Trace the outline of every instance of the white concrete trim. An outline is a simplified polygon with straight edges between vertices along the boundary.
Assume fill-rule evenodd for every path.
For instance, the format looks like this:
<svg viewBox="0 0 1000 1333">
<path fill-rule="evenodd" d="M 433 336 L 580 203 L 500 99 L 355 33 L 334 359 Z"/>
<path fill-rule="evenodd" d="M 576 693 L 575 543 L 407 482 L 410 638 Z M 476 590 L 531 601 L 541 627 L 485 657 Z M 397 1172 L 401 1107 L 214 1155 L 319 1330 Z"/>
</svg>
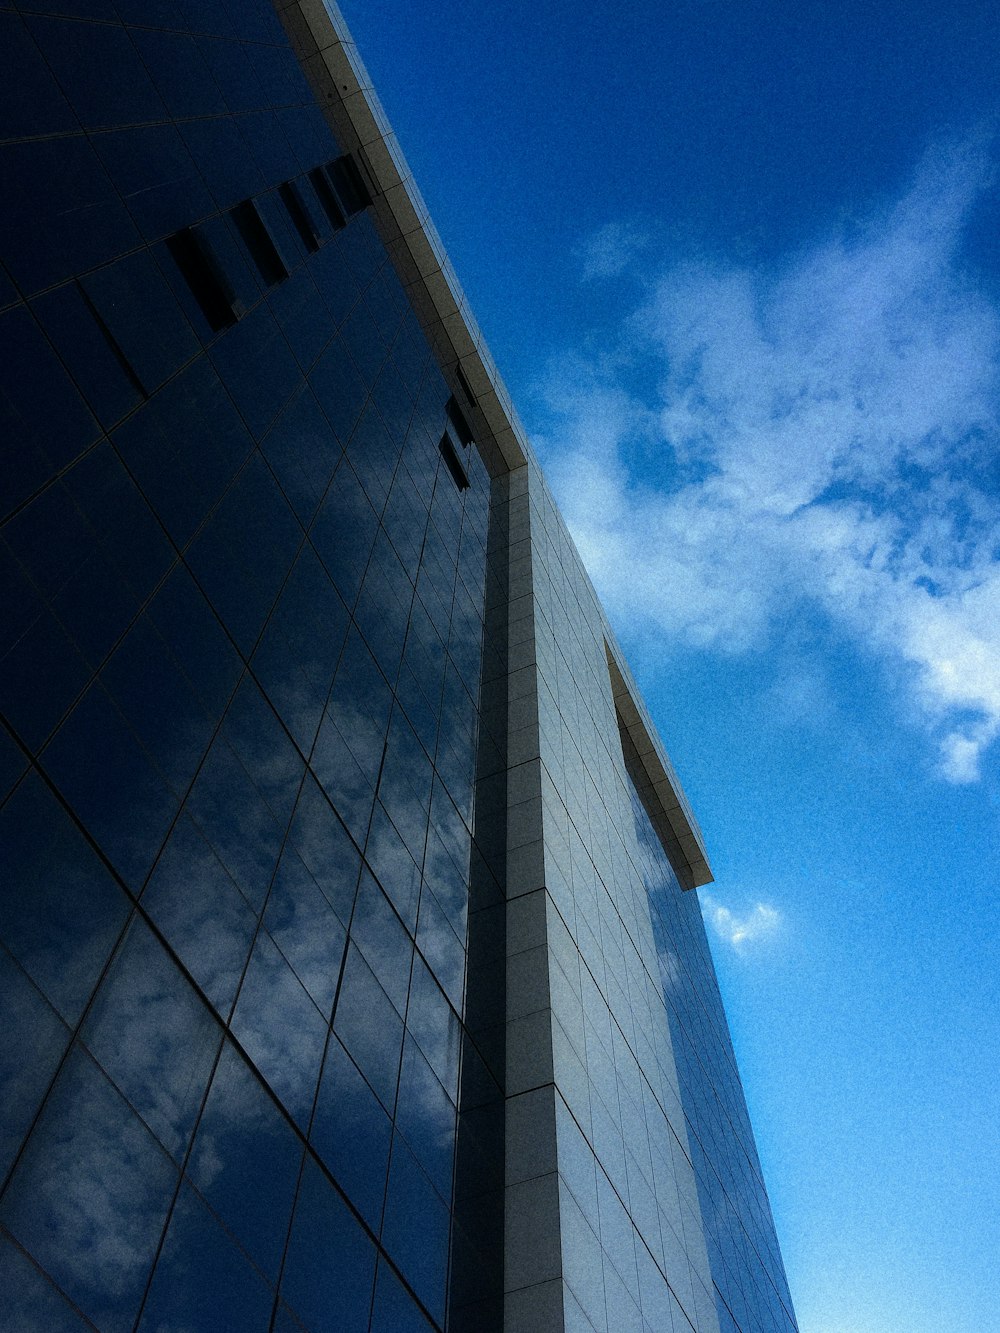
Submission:
<svg viewBox="0 0 1000 1333">
<path fill-rule="evenodd" d="M 648 781 L 646 794 L 655 804 L 676 845 L 666 850 L 674 865 L 683 888 L 692 888 L 711 883 L 713 878 L 700 830 L 658 734 L 648 714 L 617 644 L 605 637 L 605 645 L 614 701 L 620 721 L 634 745 Z"/>
</svg>

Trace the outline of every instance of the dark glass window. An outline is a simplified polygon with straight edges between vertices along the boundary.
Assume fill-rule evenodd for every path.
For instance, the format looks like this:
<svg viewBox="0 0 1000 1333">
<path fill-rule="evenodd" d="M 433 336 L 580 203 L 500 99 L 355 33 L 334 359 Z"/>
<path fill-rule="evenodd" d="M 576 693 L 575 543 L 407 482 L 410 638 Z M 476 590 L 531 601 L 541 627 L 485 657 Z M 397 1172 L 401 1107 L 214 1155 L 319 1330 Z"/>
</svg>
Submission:
<svg viewBox="0 0 1000 1333">
<path fill-rule="evenodd" d="M 0 1029 L 0 1088 L 2 1092 L 3 1118 L 0 1122 L 0 1178 L 5 1176 L 32 1121 L 70 1039 L 70 1033 L 25 974 L 4 949 L 0 949 L 0 993 L 3 997 L 4 1019 Z"/>
<path fill-rule="evenodd" d="M 85 128 L 92 129 L 165 120 L 165 110 L 126 31 L 118 24 L 81 23 L 67 19 L 30 17 L 28 26 Z"/>
<path fill-rule="evenodd" d="M 338 1194 L 313 1161 L 307 1158 L 295 1210 L 280 1294 L 311 1329 L 367 1329 L 375 1264 L 375 1248 Z"/>
<path fill-rule="evenodd" d="M 403 1134 L 416 1157 L 443 1199 L 449 1200 L 451 1196 L 456 1124 L 456 1108 L 414 1041 L 407 1036 L 404 1046 L 395 1121 L 396 1129 Z"/>
<path fill-rule="evenodd" d="M 420 883 L 420 872 L 414 857 L 382 805 L 379 801 L 375 806 L 364 857 L 380 881 L 384 889 L 407 929 L 412 934 L 415 929 Z M 423 845 L 426 828 L 426 819 L 412 821 L 420 825 L 418 854 Z"/>
<path fill-rule="evenodd" d="M 262 303 L 223 338 L 212 346 L 211 356 L 219 375 L 255 438 L 261 439 L 301 381 L 299 367 L 284 336 L 267 304 Z"/>
<path fill-rule="evenodd" d="M 0 1205 L 0 1220 L 99 1328 L 119 1330 L 130 1328 L 135 1319 L 175 1185 L 177 1169 L 88 1055 L 77 1047 L 64 1065 Z"/>
<path fill-rule="evenodd" d="M 143 904 L 217 1011 L 227 1019 L 253 942 L 257 918 L 221 861 L 193 822 L 183 814 L 174 828 L 143 895 Z"/>
<path fill-rule="evenodd" d="M 379 983 L 401 1015 L 405 1013 L 412 953 L 412 941 L 388 899 L 369 872 L 363 869 L 351 924 L 351 940 L 360 948 Z"/>
<path fill-rule="evenodd" d="M 222 740 L 216 739 L 193 787 L 186 808 L 254 910 L 261 911 L 281 848 L 283 829 L 276 821 L 236 755 Z"/>
<path fill-rule="evenodd" d="M 183 121 L 181 125 L 181 133 L 220 210 L 228 209 L 243 199 L 254 196 L 267 186 L 265 181 L 250 152 L 235 118 L 222 116 Z"/>
<path fill-rule="evenodd" d="M 433 1327 L 422 1313 L 415 1301 L 395 1275 L 383 1258 L 379 1264 L 370 1333 L 429 1333 Z"/>
<path fill-rule="evenodd" d="M 102 687 L 95 683 L 79 703 L 48 746 L 45 756 L 47 770 L 69 804 L 128 884 L 138 893 L 149 871 L 179 804 L 179 797 L 166 787 L 118 710 Z"/>
<path fill-rule="evenodd" d="M 342 450 L 312 392 L 306 389 L 294 398 L 262 441 L 262 449 L 275 473 L 285 495 L 305 525 L 311 519 L 330 482 L 331 477 L 342 455 Z"/>
<path fill-rule="evenodd" d="M 239 659 L 231 643 L 186 569 L 176 568 L 159 589 L 149 608 L 149 616 L 213 717 L 218 717 L 231 694 L 241 670 Z"/>
<path fill-rule="evenodd" d="M 225 1043 L 194 1143 L 188 1171 L 195 1185 L 264 1274 L 274 1281 L 280 1265 L 302 1157 L 302 1146 L 253 1073 L 229 1042 Z"/>
<path fill-rule="evenodd" d="M 0 632 L 12 640 L 0 657 L 0 683 L 7 720 L 27 743 L 40 745 L 88 681 L 91 673 L 74 644 L 41 601 L 10 557 L 9 548 L 0 543 L 0 577 L 3 593 L 8 594 L 4 604 L 9 620 Z M 18 633 L 13 632 L 19 620 Z"/>
<path fill-rule="evenodd" d="M 308 373 L 329 341 L 333 331 L 327 309 L 310 267 L 299 266 L 289 281 L 268 293 L 269 305 L 302 371 Z"/>
<path fill-rule="evenodd" d="M 142 401 L 143 391 L 125 357 L 107 328 L 83 293 L 79 283 L 67 283 L 32 302 L 34 312 L 101 423 L 107 429 Z"/>
<path fill-rule="evenodd" d="M 0 812 L 0 861 L 5 869 L 0 881 L 0 937 L 67 1023 L 76 1023 L 126 920 L 128 901 L 88 843 L 38 776 L 29 774 Z"/>
<path fill-rule="evenodd" d="M 381 1222 L 392 1129 L 391 1121 L 372 1090 L 336 1036 L 332 1036 L 329 1043 L 310 1137 L 313 1147 L 366 1222 L 377 1232 Z"/>
<path fill-rule="evenodd" d="M 224 114 L 227 108 L 220 91 L 201 53 L 197 40 L 185 33 L 156 31 L 162 21 L 164 27 L 170 21 L 147 12 L 133 19 L 123 13 L 126 22 L 134 21 L 148 26 L 132 28 L 130 35 L 151 74 L 154 83 L 172 115 L 178 118 Z"/>
<path fill-rule="evenodd" d="M 443 1324 L 450 1227 L 450 1212 L 437 1194 L 427 1176 L 400 1136 L 395 1134 L 393 1144 L 382 1236 L 383 1243 L 419 1297 L 439 1323 Z"/>
<path fill-rule="evenodd" d="M 23 752 L 15 743 L 7 730 L 0 727 L 0 806 L 6 798 L 27 766 L 27 760 Z"/>
<path fill-rule="evenodd" d="M 346 940 L 346 931 L 315 879 L 294 849 L 286 845 L 269 895 L 264 923 L 272 938 L 321 1013 L 330 1017 Z"/>
<path fill-rule="evenodd" d="M 122 200 L 109 179 L 87 136 L 73 136 L 11 145 L 0 150 L 0 166 L 5 178 L 5 199 L 0 224 L 5 264 L 26 295 L 30 295 L 119 255 L 135 245 L 139 237 Z"/>
<path fill-rule="evenodd" d="M 385 1107 L 391 1111 L 395 1103 L 403 1029 L 402 1020 L 359 951 L 352 945 L 349 950 L 335 1016 L 335 1030 Z"/>
<path fill-rule="evenodd" d="M 247 675 L 240 684 L 225 716 L 221 736 L 231 745 L 257 789 L 263 797 L 280 827 L 286 827 L 297 799 L 304 771 L 304 763 L 275 714 L 251 677 Z"/>
<path fill-rule="evenodd" d="M 310 373 L 309 382 L 340 443 L 346 445 L 352 434 L 368 394 L 367 387 L 341 339 L 335 337 Z"/>
<path fill-rule="evenodd" d="M 140 1333 L 158 1333 L 166 1329 L 240 1330 L 244 1333 L 267 1329 L 275 1294 L 191 1187 L 185 1182 L 178 1197 L 139 1325 Z"/>
<path fill-rule="evenodd" d="M 10 1330 L 44 1329 L 46 1333 L 82 1333 L 89 1327 L 26 1255 L 4 1236 L 0 1236 L 0 1290 L 4 1292 L 5 1316 Z"/>
<path fill-rule="evenodd" d="M 0 316 L 0 425 L 9 438 L 4 470 L 0 471 L 0 512 L 6 514 L 101 435 L 95 420 L 30 313 L 23 307 L 16 307 Z"/>
<path fill-rule="evenodd" d="M 353 907 L 360 869 L 360 857 L 346 830 L 311 775 L 306 776 L 289 832 L 289 841 L 313 876 L 319 888 L 341 921 L 348 923 Z"/>
<path fill-rule="evenodd" d="M 179 1160 L 185 1153 L 221 1039 L 220 1027 L 147 926 L 136 917 L 88 1015 L 81 1035 L 91 1052 L 170 1153 Z"/>
<path fill-rule="evenodd" d="M 163 640 L 147 617 L 143 616 L 135 624 L 103 670 L 102 679 L 117 705 L 160 771 L 178 794 L 184 794 L 211 739 L 213 722 L 167 650 Z"/>
<path fill-rule="evenodd" d="M 327 1033 L 327 1024 L 282 954 L 265 930 L 258 935 L 241 989 L 232 1021 L 232 1031 L 276 1095 L 303 1130 L 308 1129 Z"/>
<path fill-rule="evenodd" d="M 138 126 L 101 133 L 93 141 L 102 162 L 128 207 L 129 213 L 147 243 L 159 240 L 213 211 L 213 200 L 176 126 L 167 123 Z M 122 245 L 113 255 L 126 248 Z"/>
<path fill-rule="evenodd" d="M 71 132 L 76 128 L 74 115 L 22 20 L 14 13 L 0 14 L 0 122 L 4 127 L 5 137 L 14 138 L 48 133 L 52 134 Z"/>
</svg>

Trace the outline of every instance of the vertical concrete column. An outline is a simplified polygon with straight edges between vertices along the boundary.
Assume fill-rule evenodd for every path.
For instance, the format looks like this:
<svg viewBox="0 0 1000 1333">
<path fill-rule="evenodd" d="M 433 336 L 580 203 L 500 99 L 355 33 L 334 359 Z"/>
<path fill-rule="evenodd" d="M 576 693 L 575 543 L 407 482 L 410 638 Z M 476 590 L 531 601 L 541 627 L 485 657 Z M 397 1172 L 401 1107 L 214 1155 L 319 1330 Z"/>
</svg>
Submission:
<svg viewBox="0 0 1000 1333">
<path fill-rule="evenodd" d="M 530 507 L 527 466 L 510 473 L 510 527 L 509 531 L 507 848 L 505 1182 L 505 1333 L 561 1333 L 563 1326 L 562 1276 L 546 903 L 541 774 Z"/>
</svg>

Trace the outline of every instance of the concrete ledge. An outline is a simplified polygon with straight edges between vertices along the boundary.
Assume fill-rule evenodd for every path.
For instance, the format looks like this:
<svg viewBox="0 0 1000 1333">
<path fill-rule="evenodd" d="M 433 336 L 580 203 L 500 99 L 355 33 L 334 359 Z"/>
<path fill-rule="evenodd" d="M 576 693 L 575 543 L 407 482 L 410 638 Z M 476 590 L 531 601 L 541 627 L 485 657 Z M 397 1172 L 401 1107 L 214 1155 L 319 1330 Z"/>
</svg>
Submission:
<svg viewBox="0 0 1000 1333">
<path fill-rule="evenodd" d="M 643 796 L 653 808 L 650 813 L 666 851 L 684 890 L 711 883 L 713 879 L 701 833 L 678 779 L 617 645 L 607 636 L 605 645 L 613 697 L 620 724 L 627 733 L 635 748 L 646 779 Z"/>
</svg>

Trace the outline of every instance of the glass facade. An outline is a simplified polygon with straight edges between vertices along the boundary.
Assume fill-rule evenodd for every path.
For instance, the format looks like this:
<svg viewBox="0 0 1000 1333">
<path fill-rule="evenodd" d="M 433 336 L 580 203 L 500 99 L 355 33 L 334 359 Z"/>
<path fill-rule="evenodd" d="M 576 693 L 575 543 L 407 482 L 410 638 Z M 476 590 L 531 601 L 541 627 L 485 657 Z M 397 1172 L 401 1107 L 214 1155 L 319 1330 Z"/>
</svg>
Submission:
<svg viewBox="0 0 1000 1333">
<path fill-rule="evenodd" d="M 0 1325 L 5 1329 L 415 1329 L 444 1325 L 452 1223 L 491 483 L 474 446 L 453 445 L 467 483 L 460 488 L 440 449 L 451 397 L 364 205 L 327 166 L 342 159 L 270 3 L 99 1 L 0 12 L 6 126 L 22 136 L 3 146 L 0 403 L 3 412 L 0 811 L 3 1126 L 0 1213 Z"/>
<path fill-rule="evenodd" d="M 614 639 L 534 458 L 512 461 L 497 442 L 504 429 L 445 355 L 421 286 L 401 262 L 372 163 L 336 136 L 310 65 L 317 32 L 332 52 L 343 26 L 332 5 L 275 7 L 270 0 L 0 0 L 0 448 L 0 1331 L 380 1332 L 793 1333 L 794 1320 L 695 896 L 680 890 L 609 673 Z"/>
</svg>

